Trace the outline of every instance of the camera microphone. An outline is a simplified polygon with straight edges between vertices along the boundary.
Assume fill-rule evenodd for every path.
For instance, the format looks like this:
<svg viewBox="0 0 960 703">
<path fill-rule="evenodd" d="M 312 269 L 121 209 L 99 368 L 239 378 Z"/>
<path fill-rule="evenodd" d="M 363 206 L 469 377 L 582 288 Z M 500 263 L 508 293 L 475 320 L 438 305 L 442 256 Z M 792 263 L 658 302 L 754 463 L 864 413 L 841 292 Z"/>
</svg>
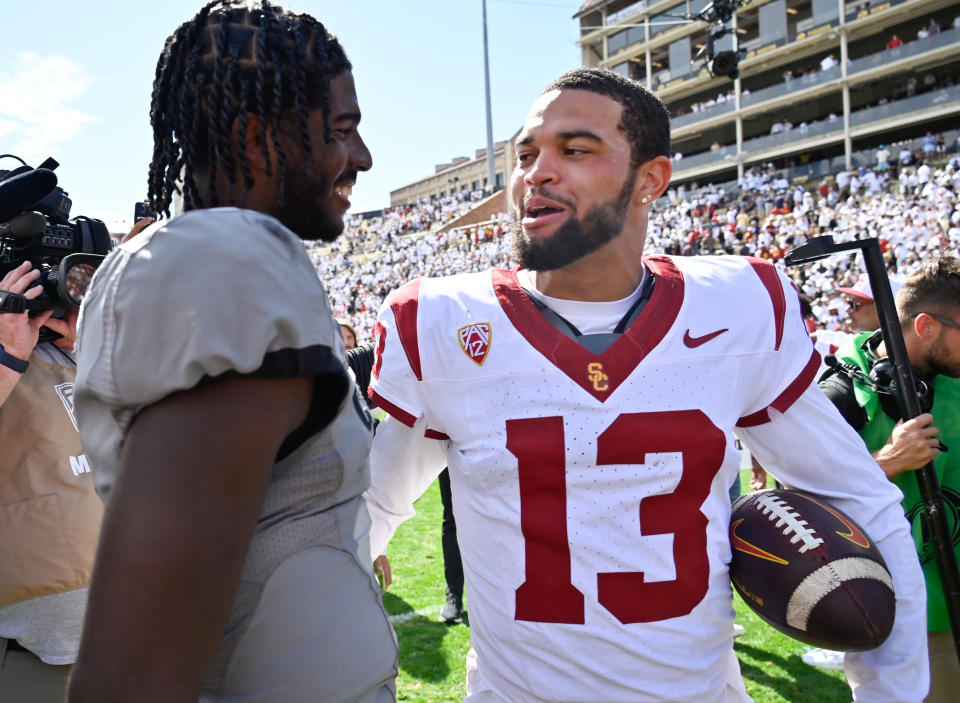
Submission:
<svg viewBox="0 0 960 703">
<path fill-rule="evenodd" d="M 42 214 L 38 212 L 26 212 L 13 217 L 7 222 L 0 224 L 0 237 L 30 238 L 43 232 L 46 227 L 46 220 Z"/>
<path fill-rule="evenodd" d="M 15 215 L 31 209 L 46 196 L 52 192 L 57 184 L 57 177 L 53 172 L 47 169 L 37 168 L 0 181 L 0 222 L 5 222 Z"/>
</svg>

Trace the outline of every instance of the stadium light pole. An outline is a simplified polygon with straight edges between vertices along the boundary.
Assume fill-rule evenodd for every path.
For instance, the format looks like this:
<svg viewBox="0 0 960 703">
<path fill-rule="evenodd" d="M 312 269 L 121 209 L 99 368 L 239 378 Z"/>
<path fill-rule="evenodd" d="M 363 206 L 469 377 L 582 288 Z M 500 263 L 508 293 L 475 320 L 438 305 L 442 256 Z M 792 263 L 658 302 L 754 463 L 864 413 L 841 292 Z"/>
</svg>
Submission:
<svg viewBox="0 0 960 703">
<path fill-rule="evenodd" d="M 485 78 L 486 127 L 487 148 L 486 152 L 487 174 L 487 181 L 491 194 L 495 189 L 495 174 L 494 151 L 491 105 L 491 98 L 489 64 L 488 50 L 486 0 L 482 0 L 484 70 Z"/>
</svg>

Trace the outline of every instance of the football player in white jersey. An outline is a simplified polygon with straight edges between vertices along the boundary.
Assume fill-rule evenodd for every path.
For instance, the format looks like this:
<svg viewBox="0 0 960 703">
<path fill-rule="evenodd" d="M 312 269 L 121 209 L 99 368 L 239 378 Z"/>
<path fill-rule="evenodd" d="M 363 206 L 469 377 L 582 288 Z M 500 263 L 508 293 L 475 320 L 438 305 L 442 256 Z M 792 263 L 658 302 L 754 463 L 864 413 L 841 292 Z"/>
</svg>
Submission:
<svg viewBox="0 0 960 703">
<path fill-rule="evenodd" d="M 734 613 L 727 566 L 730 559 L 728 489 L 740 466 L 733 433 L 741 434 L 762 462 L 791 486 L 818 493 L 851 515 L 877 540 L 893 576 L 898 600 L 895 630 L 883 647 L 847 657 L 847 672 L 856 701 L 921 701 L 926 690 L 923 581 L 895 490 L 813 382 L 819 362 L 799 313 L 799 299 L 788 279 L 765 262 L 737 257 L 642 257 L 649 211 L 671 179 L 668 115 L 659 100 L 628 79 L 607 71 L 580 68 L 556 79 L 534 103 L 518 138 L 511 187 L 517 222 L 515 251 L 520 268 L 412 281 L 390 295 L 379 314 L 372 398 L 391 415 L 375 436 L 368 503 L 373 516 L 372 549 L 382 551 L 399 522 L 413 514 L 413 503 L 445 465 L 449 465 L 469 602 L 475 659 L 468 666 L 468 703 L 696 701 L 700 703 L 748 701 L 732 646 Z"/>
</svg>

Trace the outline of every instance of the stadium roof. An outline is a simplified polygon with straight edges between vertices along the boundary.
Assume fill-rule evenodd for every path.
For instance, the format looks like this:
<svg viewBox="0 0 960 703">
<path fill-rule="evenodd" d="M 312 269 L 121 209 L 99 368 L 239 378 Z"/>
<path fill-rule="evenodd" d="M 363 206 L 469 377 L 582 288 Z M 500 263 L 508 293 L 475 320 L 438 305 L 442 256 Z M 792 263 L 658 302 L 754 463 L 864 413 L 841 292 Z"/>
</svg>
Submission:
<svg viewBox="0 0 960 703">
<path fill-rule="evenodd" d="M 598 8 L 613 1 L 611 0 L 585 0 L 585 1 L 579 10 L 574 14 L 574 18 L 581 16 L 587 12 Z"/>
</svg>

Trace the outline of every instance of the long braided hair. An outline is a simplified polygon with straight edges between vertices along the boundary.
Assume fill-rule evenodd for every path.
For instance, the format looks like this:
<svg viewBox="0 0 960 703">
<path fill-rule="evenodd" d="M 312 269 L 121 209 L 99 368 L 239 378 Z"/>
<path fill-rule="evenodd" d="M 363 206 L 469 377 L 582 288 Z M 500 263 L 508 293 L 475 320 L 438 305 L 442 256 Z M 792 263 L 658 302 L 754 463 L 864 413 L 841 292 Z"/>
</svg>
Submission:
<svg viewBox="0 0 960 703">
<path fill-rule="evenodd" d="M 169 217 L 174 192 L 182 193 L 184 210 L 239 203 L 219 203 L 217 185 L 221 175 L 227 177 L 233 194 L 238 169 L 243 181 L 240 203 L 254 182 L 245 151 L 246 113 L 254 113 L 265 133 L 273 131 L 280 204 L 283 200 L 287 156 L 277 135 L 298 133 L 305 164 L 309 164 L 311 141 L 307 125 L 309 109 L 319 107 L 323 110 L 324 138 L 330 142 L 329 119 L 330 81 L 351 66 L 339 41 L 309 14 L 295 14 L 265 0 L 214 0 L 169 36 L 156 66 L 150 114 L 154 135 L 154 149 L 148 177 L 148 200 L 153 209 Z M 264 137 L 263 152 L 269 176 L 273 168 Z M 197 172 L 210 172 L 203 194 Z M 239 115 L 236 144 L 230 145 L 231 129 Z"/>
</svg>

